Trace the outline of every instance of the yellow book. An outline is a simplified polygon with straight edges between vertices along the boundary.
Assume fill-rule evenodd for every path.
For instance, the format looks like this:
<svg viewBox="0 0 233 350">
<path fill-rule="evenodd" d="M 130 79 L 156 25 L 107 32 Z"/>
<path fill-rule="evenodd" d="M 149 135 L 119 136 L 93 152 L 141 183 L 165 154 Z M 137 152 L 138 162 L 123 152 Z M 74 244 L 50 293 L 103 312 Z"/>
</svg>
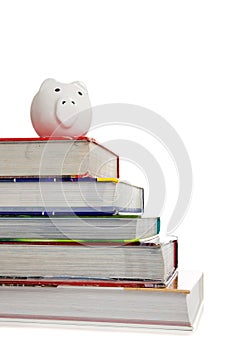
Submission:
<svg viewBox="0 0 233 350">
<path fill-rule="evenodd" d="M 119 179 L 117 178 L 97 178 L 97 182 L 113 182 L 118 183 L 119 181 Z"/>
</svg>

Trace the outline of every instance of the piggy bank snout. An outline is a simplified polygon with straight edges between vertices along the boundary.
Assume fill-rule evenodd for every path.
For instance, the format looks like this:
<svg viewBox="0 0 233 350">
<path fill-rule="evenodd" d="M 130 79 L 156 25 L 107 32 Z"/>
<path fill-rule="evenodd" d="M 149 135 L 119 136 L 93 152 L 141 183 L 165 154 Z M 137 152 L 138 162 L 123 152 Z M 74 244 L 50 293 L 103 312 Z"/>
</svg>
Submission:
<svg viewBox="0 0 233 350">
<path fill-rule="evenodd" d="M 58 120 L 64 127 L 68 128 L 72 126 L 76 120 L 78 116 L 79 110 L 78 102 L 72 97 L 69 97 L 63 96 L 57 101 L 56 108 L 56 115 Z"/>
<path fill-rule="evenodd" d="M 76 105 L 77 103 L 78 102 L 71 98 L 61 98 L 59 101 L 59 103 L 63 105 L 65 107 L 64 105 L 66 104 L 66 106 L 69 105 Z"/>
</svg>

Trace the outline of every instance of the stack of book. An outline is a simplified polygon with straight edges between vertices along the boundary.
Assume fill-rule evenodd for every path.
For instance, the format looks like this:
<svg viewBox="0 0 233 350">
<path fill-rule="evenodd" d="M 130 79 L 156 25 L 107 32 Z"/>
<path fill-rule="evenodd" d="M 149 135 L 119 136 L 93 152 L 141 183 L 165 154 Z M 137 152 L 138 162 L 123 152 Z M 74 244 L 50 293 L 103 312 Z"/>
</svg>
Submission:
<svg viewBox="0 0 233 350">
<path fill-rule="evenodd" d="M 160 217 L 148 218 L 143 217 L 144 203 L 144 192 L 141 188 L 119 180 L 119 156 L 90 139 L 84 138 L 72 140 L 62 138 L 44 139 L 0 139 L 0 320 L 36 320 L 42 322 L 57 322 L 76 323 L 84 325 L 105 325 L 183 329 L 187 330 L 192 329 L 202 302 L 202 277 L 177 271 L 177 239 L 173 237 L 159 238 L 160 224 Z"/>
</svg>

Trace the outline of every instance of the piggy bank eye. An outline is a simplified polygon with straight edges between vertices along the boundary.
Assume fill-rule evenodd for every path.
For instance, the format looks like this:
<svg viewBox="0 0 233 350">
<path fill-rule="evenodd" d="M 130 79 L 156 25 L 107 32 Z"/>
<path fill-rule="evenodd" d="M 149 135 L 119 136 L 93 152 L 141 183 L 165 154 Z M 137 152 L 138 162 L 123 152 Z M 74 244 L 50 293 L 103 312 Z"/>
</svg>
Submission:
<svg viewBox="0 0 233 350">
<path fill-rule="evenodd" d="M 80 91 L 78 91 L 78 94 L 82 96 L 84 94 Z"/>
<path fill-rule="evenodd" d="M 53 91 L 58 92 L 60 91 L 60 88 L 54 88 L 56 89 Z"/>
</svg>

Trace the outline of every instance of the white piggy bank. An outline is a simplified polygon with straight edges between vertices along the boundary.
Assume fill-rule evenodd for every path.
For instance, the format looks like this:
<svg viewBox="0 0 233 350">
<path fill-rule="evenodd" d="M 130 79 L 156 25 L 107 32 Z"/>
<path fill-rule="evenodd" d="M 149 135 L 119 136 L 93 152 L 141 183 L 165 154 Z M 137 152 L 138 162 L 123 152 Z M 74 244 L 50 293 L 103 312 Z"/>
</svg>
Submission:
<svg viewBox="0 0 233 350">
<path fill-rule="evenodd" d="M 42 84 L 38 92 L 33 99 L 31 106 L 31 119 L 34 129 L 40 137 L 59 137 L 61 136 L 76 137 L 82 136 L 86 134 L 91 124 L 92 114 L 88 93 L 84 85 L 80 82 L 75 82 L 67 84 L 58 82 L 53 79 L 47 79 Z"/>
</svg>

